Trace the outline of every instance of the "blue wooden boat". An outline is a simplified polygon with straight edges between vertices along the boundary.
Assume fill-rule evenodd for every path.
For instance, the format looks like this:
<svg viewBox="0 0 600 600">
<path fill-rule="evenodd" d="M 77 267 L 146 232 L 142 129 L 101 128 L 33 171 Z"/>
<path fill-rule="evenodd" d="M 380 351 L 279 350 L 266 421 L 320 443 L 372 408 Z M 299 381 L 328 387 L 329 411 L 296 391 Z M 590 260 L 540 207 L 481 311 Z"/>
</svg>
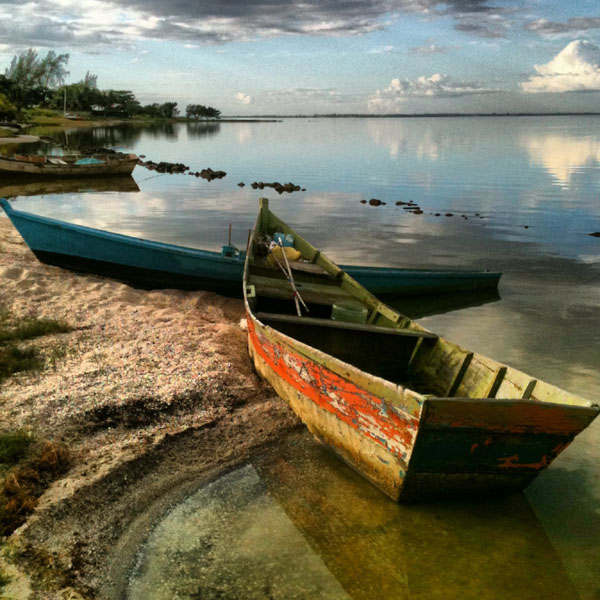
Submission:
<svg viewBox="0 0 600 600">
<path fill-rule="evenodd" d="M 231 295 L 240 296 L 245 254 L 231 245 L 223 246 L 221 253 L 146 240 L 68 223 L 14 209 L 7 200 L 0 198 L 0 204 L 29 247 L 41 262 L 73 270 L 106 276 L 148 289 L 170 288 L 191 290 L 208 289 Z M 501 274 L 496 272 L 478 271 L 417 270 L 384 267 L 342 266 L 344 270 L 370 291 L 379 295 L 404 296 L 485 290 L 496 290 Z"/>
</svg>

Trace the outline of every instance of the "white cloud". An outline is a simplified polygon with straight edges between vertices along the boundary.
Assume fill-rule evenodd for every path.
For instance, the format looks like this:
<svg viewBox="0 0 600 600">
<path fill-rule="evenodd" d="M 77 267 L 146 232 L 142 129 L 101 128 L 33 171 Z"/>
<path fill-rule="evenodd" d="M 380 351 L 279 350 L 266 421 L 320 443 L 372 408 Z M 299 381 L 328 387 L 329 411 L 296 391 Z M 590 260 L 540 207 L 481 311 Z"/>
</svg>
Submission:
<svg viewBox="0 0 600 600">
<path fill-rule="evenodd" d="M 244 92 L 238 92 L 235 97 L 237 101 L 238 102 L 244 105 L 248 105 L 252 103 L 252 97 L 243 93 Z"/>
<path fill-rule="evenodd" d="M 391 45 L 387 45 L 380 47 L 374 48 L 368 51 L 368 54 L 385 54 L 393 51 L 395 46 Z"/>
<path fill-rule="evenodd" d="M 442 53 L 446 51 L 446 48 L 432 44 L 418 47 L 413 47 L 410 51 L 414 54 L 419 54 L 426 55 L 431 54 Z"/>
<path fill-rule="evenodd" d="M 600 49 L 589 41 L 577 40 L 569 44 L 547 64 L 533 66 L 538 75 L 531 76 L 528 81 L 521 83 L 521 88 L 524 92 L 531 93 L 549 92 L 554 93 L 580 91 L 600 91 Z"/>
<path fill-rule="evenodd" d="M 469 95 L 489 94 L 498 91 L 474 82 L 464 82 L 454 81 L 450 76 L 438 73 L 429 77 L 421 76 L 415 80 L 401 80 L 397 78 L 393 79 L 388 87 L 383 90 L 378 90 L 369 100 L 369 109 L 376 111 L 390 111 L 408 99 L 417 97 L 426 98 L 436 98 L 459 97 Z"/>
</svg>

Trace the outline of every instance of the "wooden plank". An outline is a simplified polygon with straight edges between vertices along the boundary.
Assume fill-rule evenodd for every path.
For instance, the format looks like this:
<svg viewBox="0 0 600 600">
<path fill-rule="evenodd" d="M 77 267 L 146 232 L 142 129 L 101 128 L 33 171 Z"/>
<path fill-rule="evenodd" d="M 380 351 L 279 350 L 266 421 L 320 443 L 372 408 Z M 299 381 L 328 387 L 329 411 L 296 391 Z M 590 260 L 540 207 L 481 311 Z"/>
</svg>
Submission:
<svg viewBox="0 0 600 600">
<path fill-rule="evenodd" d="M 466 353 L 462 362 L 459 368 L 456 372 L 450 384 L 446 393 L 446 397 L 452 397 L 456 392 L 472 360 L 473 356 L 472 352 Z"/>
<path fill-rule="evenodd" d="M 305 302 L 310 303 L 326 305 L 331 305 L 340 301 L 351 299 L 353 297 L 337 285 L 331 285 L 296 281 L 296 286 L 300 294 Z M 255 287 L 258 296 L 286 299 L 293 300 L 293 292 L 288 282 L 284 279 L 277 279 L 273 277 L 252 275 L 249 280 Z"/>
<path fill-rule="evenodd" d="M 427 398 L 427 417 L 425 425 L 428 429 L 445 429 L 452 431 L 463 429 L 485 432 L 500 432 L 575 435 L 585 428 L 599 413 L 599 407 L 592 407 L 546 404 L 528 400 L 455 398 Z"/>
<path fill-rule="evenodd" d="M 486 395 L 487 398 L 495 398 L 498 390 L 506 374 L 507 370 L 507 366 L 502 366 L 497 369 L 495 377 Z"/>
<path fill-rule="evenodd" d="M 273 322 L 300 323 L 309 326 L 316 326 L 376 333 L 381 334 L 400 335 L 410 337 L 437 339 L 437 335 L 424 331 L 419 331 L 407 328 L 390 328 L 356 323 L 315 318 L 273 313 L 269 313 L 257 312 L 255 317 L 263 322 Z"/>
<path fill-rule="evenodd" d="M 527 385 L 524 390 L 522 395 L 522 399 L 530 399 L 534 389 L 537 383 L 537 380 L 533 379 L 532 379 Z"/>
<path fill-rule="evenodd" d="M 421 415 L 422 395 L 410 389 L 372 375 L 352 365 L 342 362 L 319 350 L 282 334 L 274 329 L 263 325 L 257 321 L 252 322 L 253 316 L 248 315 L 249 332 L 255 326 L 260 334 L 260 338 L 280 347 L 284 347 L 310 360 L 324 365 L 334 373 L 346 379 L 353 381 L 373 394 L 383 399 L 396 409 L 406 412 L 415 416 Z"/>
<path fill-rule="evenodd" d="M 293 261 L 289 263 L 291 270 L 301 272 L 320 277 L 329 277 L 330 275 L 327 271 L 317 264 L 299 261 Z"/>
</svg>

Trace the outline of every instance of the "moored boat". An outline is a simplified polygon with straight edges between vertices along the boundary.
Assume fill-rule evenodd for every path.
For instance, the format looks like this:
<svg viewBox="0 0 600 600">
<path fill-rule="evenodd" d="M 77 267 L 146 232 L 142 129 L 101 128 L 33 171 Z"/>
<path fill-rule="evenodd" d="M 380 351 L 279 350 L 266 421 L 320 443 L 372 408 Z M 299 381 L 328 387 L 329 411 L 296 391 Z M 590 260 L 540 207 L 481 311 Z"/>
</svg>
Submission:
<svg viewBox="0 0 600 600">
<path fill-rule="evenodd" d="M 228 245 L 220 252 L 216 252 L 162 243 L 108 232 L 65 222 L 14 209 L 7 200 L 0 199 L 0 204 L 25 241 L 40 261 L 69 269 L 107 276 L 147 288 L 210 289 L 232 295 L 241 295 L 241 286 L 244 264 L 244 253 Z M 347 266 L 343 267 L 376 294 L 384 293 L 399 296 L 480 290 L 496 290 L 501 273 L 481 271 L 425 271 L 379 267 Z"/>
<path fill-rule="evenodd" d="M 599 405 L 481 355 L 467 350 L 431 332 L 384 304 L 272 213 L 262 198 L 258 217 L 248 248 L 244 273 L 244 296 L 247 315 L 249 350 L 257 370 L 302 419 L 313 435 L 395 500 L 409 501 L 435 497 L 489 495 L 521 490 L 563 450 L 598 415 Z"/>
<path fill-rule="evenodd" d="M 0 156 L 0 171 L 15 176 L 40 177 L 76 177 L 122 175 L 130 175 L 137 164 L 138 158 L 135 154 L 109 153 L 100 153 L 85 155 L 63 155 L 59 156 L 41 155 L 22 155 Z"/>
</svg>

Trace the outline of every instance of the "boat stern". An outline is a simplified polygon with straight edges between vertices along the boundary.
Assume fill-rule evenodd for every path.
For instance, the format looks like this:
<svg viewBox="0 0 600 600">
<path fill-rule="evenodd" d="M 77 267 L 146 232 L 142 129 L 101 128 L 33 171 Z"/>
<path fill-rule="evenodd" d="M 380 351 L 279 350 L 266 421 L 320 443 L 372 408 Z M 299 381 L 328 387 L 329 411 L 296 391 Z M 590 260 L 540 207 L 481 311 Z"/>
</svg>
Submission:
<svg viewBox="0 0 600 600">
<path fill-rule="evenodd" d="M 399 500 L 408 501 L 445 497 L 493 496 L 523 489 L 569 445 L 577 434 L 587 427 L 600 411 L 597 405 L 579 406 L 542 403 L 530 400 L 497 400 L 491 399 L 438 398 L 425 400 L 424 415 Z"/>
</svg>

